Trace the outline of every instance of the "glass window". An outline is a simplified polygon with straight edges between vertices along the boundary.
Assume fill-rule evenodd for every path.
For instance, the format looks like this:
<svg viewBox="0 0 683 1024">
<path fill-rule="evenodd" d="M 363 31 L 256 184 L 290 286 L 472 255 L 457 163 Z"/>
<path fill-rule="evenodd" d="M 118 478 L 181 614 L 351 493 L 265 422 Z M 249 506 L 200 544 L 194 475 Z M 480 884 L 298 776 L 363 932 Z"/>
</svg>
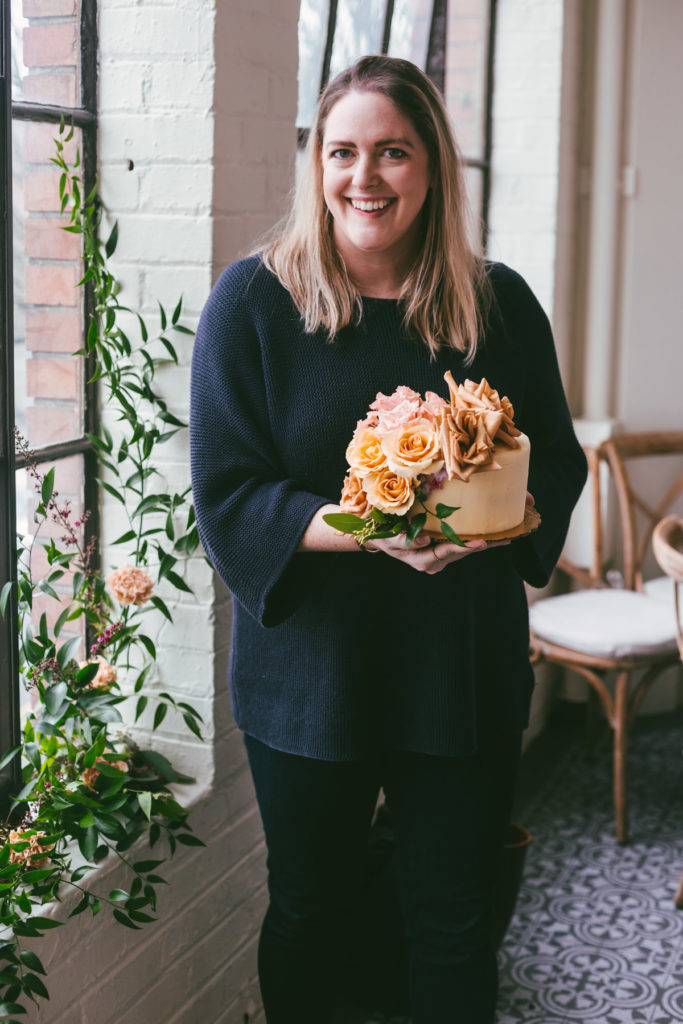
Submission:
<svg viewBox="0 0 683 1024">
<path fill-rule="evenodd" d="M 329 75 L 333 77 L 364 55 L 381 53 L 382 47 L 385 15 L 386 11 L 386 0 L 338 0 L 337 13 Z"/>
<path fill-rule="evenodd" d="M 391 23 L 390 38 L 388 51 L 389 55 L 409 60 L 421 68 L 427 68 L 428 50 L 432 18 L 433 0 L 395 0 Z"/>
<path fill-rule="evenodd" d="M 77 542 L 77 549 L 84 551 L 86 540 L 82 515 L 84 508 L 84 460 L 82 456 L 72 456 L 55 461 L 55 486 L 57 510 L 38 528 L 34 521 L 34 511 L 39 500 L 36 488 L 39 484 L 28 467 L 16 472 L 16 515 L 17 533 L 21 540 L 20 570 L 29 572 L 34 584 L 45 579 L 47 588 L 34 597 L 31 618 L 32 625 L 37 632 L 43 613 L 49 628 L 53 629 L 60 615 L 69 605 L 72 593 L 73 572 L 67 570 L 63 572 L 49 563 L 45 548 L 53 538 L 62 551 L 72 548 L 67 539 L 73 536 Z M 74 623 L 65 622 L 59 634 L 60 643 L 76 635 L 81 637 L 82 647 L 73 654 L 77 659 L 85 659 L 85 639 L 82 632 L 83 618 Z M 21 679 L 20 711 L 22 720 L 33 705 L 34 693 L 30 686 L 30 681 L 22 672 Z"/>
<path fill-rule="evenodd" d="M 78 107 L 81 101 L 80 50 L 80 0 L 23 0 L 11 4 L 12 27 L 12 99 L 68 107 Z"/>
<path fill-rule="evenodd" d="M 0 589 L 15 576 L 16 531 L 29 540 L 33 577 L 41 580 L 47 569 L 42 537 L 32 542 L 34 494 L 24 457 L 15 458 L 13 429 L 16 424 L 32 450 L 41 472 L 54 465 L 60 501 L 70 501 L 75 514 L 84 508 L 84 490 L 92 491 L 96 462 L 85 434 L 95 431 L 93 402 L 88 402 L 87 369 L 72 353 L 83 346 L 83 328 L 92 300 L 88 287 L 76 287 L 81 275 L 80 236 L 61 230 L 66 221 L 60 211 L 60 176 L 52 161 L 60 119 L 73 126 L 73 136 L 66 146 L 66 160 L 73 164 L 78 150 L 80 163 L 78 171 L 88 191 L 95 181 L 96 0 L 0 0 L 2 22 L 0 67 L 11 69 L 11 77 L 0 77 L 0 187 L 3 209 L 12 210 L 12 218 L 3 218 L 0 232 L 0 475 Z M 21 708 L 25 712 L 31 695 L 18 685 L 19 669 L 16 642 L 16 606 L 11 602 L 0 625 L 0 755 L 17 742 Z M 44 592 L 37 600 L 33 615 L 56 619 L 71 586 L 67 574 L 53 584 L 56 597 Z M 0 802 L 17 786 L 15 763 L 0 773 Z M 85 528 L 89 536 L 96 532 L 96 506 Z M 50 522 L 41 531 L 46 535 L 59 530 L 59 522 Z M 11 94 L 12 125 L 4 118 Z"/>
<path fill-rule="evenodd" d="M 299 58 L 298 77 L 298 99 L 297 126 L 308 127 L 312 124 L 318 97 L 322 75 L 329 13 L 329 0 L 301 0 L 298 28 Z"/>
<path fill-rule="evenodd" d="M 447 52 L 445 64 L 444 96 L 458 142 L 468 168 L 467 176 L 470 202 L 472 208 L 471 233 L 473 244 L 486 248 L 488 205 L 490 182 L 491 133 L 490 116 L 492 98 L 490 64 L 492 57 L 493 17 L 496 6 L 489 0 L 449 0 L 447 16 Z"/>
<path fill-rule="evenodd" d="M 489 0 L 471 0 L 466 4 L 454 2 L 449 6 L 445 94 L 446 101 L 460 147 L 466 158 L 481 158 L 484 153 L 487 111 L 487 83 L 489 24 Z"/>
<path fill-rule="evenodd" d="M 83 360 L 72 355 L 82 344 L 82 289 L 75 288 L 82 275 L 80 260 L 80 236 L 63 230 L 69 219 L 60 215 L 59 171 L 51 161 L 55 151 L 54 140 L 58 125 L 16 120 L 13 125 L 14 317 L 15 421 L 34 448 L 80 437 L 83 432 Z M 73 162 L 77 149 L 82 150 L 81 132 L 75 129 L 73 139 L 65 146 L 65 160 Z"/>
</svg>

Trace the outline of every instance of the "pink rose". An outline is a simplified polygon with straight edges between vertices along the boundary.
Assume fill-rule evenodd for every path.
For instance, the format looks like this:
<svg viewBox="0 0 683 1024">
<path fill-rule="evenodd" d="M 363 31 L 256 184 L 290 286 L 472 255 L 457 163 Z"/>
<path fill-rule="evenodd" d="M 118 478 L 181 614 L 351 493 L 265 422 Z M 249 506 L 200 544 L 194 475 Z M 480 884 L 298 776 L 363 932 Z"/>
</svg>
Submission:
<svg viewBox="0 0 683 1024">
<path fill-rule="evenodd" d="M 378 430 L 383 433 L 403 425 L 411 420 L 421 417 L 423 403 L 419 394 L 406 386 L 400 385 L 391 396 L 387 396 L 382 393 L 378 393 L 375 401 L 371 404 L 370 408 L 378 413 Z"/>
<path fill-rule="evenodd" d="M 439 395 L 431 391 L 425 392 L 425 399 L 423 405 L 423 416 L 430 419 L 431 422 L 434 422 L 435 416 L 439 410 L 449 404 Z"/>
</svg>

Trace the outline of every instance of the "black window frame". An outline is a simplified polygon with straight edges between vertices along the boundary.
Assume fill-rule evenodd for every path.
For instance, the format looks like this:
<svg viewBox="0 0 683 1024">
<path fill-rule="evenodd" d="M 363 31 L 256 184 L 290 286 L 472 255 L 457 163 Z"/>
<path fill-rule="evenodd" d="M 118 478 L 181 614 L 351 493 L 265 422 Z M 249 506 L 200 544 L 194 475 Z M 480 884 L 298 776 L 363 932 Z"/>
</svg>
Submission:
<svg viewBox="0 0 683 1024">
<path fill-rule="evenodd" d="M 488 0 L 483 138 L 483 147 L 480 157 L 464 155 L 464 162 L 467 167 L 482 171 L 482 182 L 480 215 L 482 227 L 482 248 L 486 253 L 488 238 L 488 220 L 491 186 L 492 128 L 492 107 L 494 83 L 494 57 L 497 5 L 497 0 Z M 443 95 L 445 85 L 448 0 L 433 0 L 432 14 L 425 71 Z M 338 0 L 329 0 L 325 47 L 323 55 L 319 94 L 323 91 L 329 79 L 336 27 Z M 395 0 L 386 0 L 381 53 L 386 54 L 389 47 Z M 305 148 L 311 129 L 297 125 L 297 140 L 299 149 Z"/>
<path fill-rule="evenodd" d="M 81 131 L 81 171 L 87 195 L 96 182 L 97 134 L 97 0 L 80 0 L 80 106 L 70 107 L 12 100 L 11 19 L 11 0 L 0 0 L 0 171 L 2 211 L 0 253 L 0 588 L 9 580 L 16 580 L 16 472 L 25 466 L 25 459 L 15 457 L 13 432 L 15 411 L 14 390 L 12 160 L 12 130 L 14 121 L 60 124 L 61 120 Z M 91 513 L 86 525 L 87 540 L 99 534 L 99 491 L 97 483 L 98 462 L 92 445 L 85 434 L 96 434 L 98 421 L 98 391 L 96 382 L 91 381 L 93 365 L 86 359 L 83 400 L 83 432 L 80 437 L 34 449 L 36 462 L 53 464 L 69 456 L 82 455 L 84 463 L 84 504 Z M 13 590 L 4 619 L 0 617 L 0 756 L 20 742 L 17 601 Z M 9 811 L 11 794 L 20 788 L 20 766 L 17 758 L 0 773 L 0 815 Z M 88 324 L 95 311 L 92 286 L 85 284 L 83 300 L 83 323 Z"/>
</svg>

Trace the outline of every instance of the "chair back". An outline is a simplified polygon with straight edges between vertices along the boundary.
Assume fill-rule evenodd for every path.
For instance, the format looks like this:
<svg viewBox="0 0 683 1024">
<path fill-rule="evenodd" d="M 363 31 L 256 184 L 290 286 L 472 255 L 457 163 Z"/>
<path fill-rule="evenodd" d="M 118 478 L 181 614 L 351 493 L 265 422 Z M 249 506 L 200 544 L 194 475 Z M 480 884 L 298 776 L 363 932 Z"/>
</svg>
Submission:
<svg viewBox="0 0 683 1024">
<path fill-rule="evenodd" d="M 676 515 L 666 517 L 658 523 L 653 532 L 653 548 L 656 560 L 664 573 L 672 579 L 674 588 L 674 598 L 677 632 L 677 639 L 680 656 L 683 661 L 683 624 L 681 620 L 681 606 L 679 588 L 683 583 L 683 518 Z"/>
<path fill-rule="evenodd" d="M 656 526 L 668 513 L 683 490 L 683 431 L 666 432 L 644 432 L 617 434 L 601 444 L 598 450 L 599 457 L 608 463 L 616 493 L 621 532 L 624 586 L 637 591 L 643 590 L 643 564 Z M 643 482 L 638 482 L 634 469 L 634 462 L 659 456 L 669 456 L 666 465 L 657 460 L 657 478 L 643 475 Z"/>
<path fill-rule="evenodd" d="M 683 494 L 683 431 L 673 432 L 645 432 L 616 434 L 594 447 L 583 447 L 588 461 L 590 492 L 592 496 L 592 561 L 587 571 L 563 557 L 559 562 L 559 567 L 583 586 L 598 588 L 610 585 L 609 570 L 618 568 L 626 588 L 639 591 L 643 590 L 643 564 L 647 555 L 655 526 L 671 509 L 677 498 Z M 613 567 L 608 559 L 608 547 L 611 554 L 614 546 L 608 543 L 606 532 L 612 521 L 606 514 L 606 506 L 613 493 L 616 500 L 616 517 L 619 529 L 619 542 L 616 548 L 619 564 Z M 650 459 L 657 462 L 644 474 L 635 464 Z M 612 487 L 607 487 L 603 467 L 607 467 Z M 659 456 L 672 456 L 662 464 Z"/>
</svg>

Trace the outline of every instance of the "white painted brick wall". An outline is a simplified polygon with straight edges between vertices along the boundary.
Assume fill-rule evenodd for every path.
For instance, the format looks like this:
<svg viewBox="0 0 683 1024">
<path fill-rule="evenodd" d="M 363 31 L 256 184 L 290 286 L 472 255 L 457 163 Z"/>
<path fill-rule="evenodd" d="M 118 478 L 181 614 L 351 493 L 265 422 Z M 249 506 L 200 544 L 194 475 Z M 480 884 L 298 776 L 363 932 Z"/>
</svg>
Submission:
<svg viewBox="0 0 683 1024">
<path fill-rule="evenodd" d="M 489 215 L 489 253 L 491 257 L 509 264 L 525 277 L 549 315 L 553 313 L 556 250 L 562 57 L 563 0 L 498 0 L 494 77 L 492 182 Z"/>
<path fill-rule="evenodd" d="M 558 243 L 558 197 L 563 28 L 563 0 L 498 0 L 492 120 L 493 145 L 488 248 L 490 257 L 506 263 L 523 275 L 552 320 L 555 307 L 556 256 Z M 555 678 L 550 668 L 544 666 L 536 670 L 537 684 L 530 712 L 530 724 L 525 736 L 526 745 L 541 731 L 548 717 L 555 691 Z M 529 588 L 530 601 L 540 593 Z"/>
<path fill-rule="evenodd" d="M 109 221 L 120 220 L 115 269 L 122 282 L 121 301 L 141 310 L 155 325 L 157 297 L 171 310 L 182 291 L 185 323 L 195 324 L 215 276 L 283 212 L 283 200 L 292 185 L 295 148 L 298 0 L 100 0 L 100 181 Z M 205 717 L 207 742 L 201 746 L 170 713 L 159 736 L 134 729 L 135 738 L 165 750 L 181 770 L 197 777 L 197 786 L 185 788 L 194 802 L 192 824 L 208 847 L 182 850 L 164 873 L 171 884 L 160 892 L 159 921 L 137 933 L 112 924 L 104 912 L 94 919 L 83 915 L 34 945 L 47 966 L 51 1003 L 26 1018 L 30 1024 L 246 1024 L 263 1024 L 256 970 L 256 944 L 265 904 L 265 850 L 241 735 L 232 723 L 226 685 L 231 610 L 228 594 L 203 561 L 195 561 L 185 575 L 196 594 L 174 601 L 175 626 L 158 620 L 159 685 L 191 701 Z M 181 369 L 160 373 L 158 382 L 174 413 L 187 417 L 191 339 L 176 337 Z M 181 435 L 160 450 L 158 465 L 170 489 L 181 490 L 189 483 L 187 434 Z M 103 538 L 106 544 L 124 530 L 116 504 L 104 501 Z M 115 865 L 98 872 L 98 888 L 105 892 L 124 883 Z M 115 565 L 120 553 L 104 547 L 104 564 Z M 103 418 L 112 429 L 114 417 L 104 409 Z"/>
</svg>

